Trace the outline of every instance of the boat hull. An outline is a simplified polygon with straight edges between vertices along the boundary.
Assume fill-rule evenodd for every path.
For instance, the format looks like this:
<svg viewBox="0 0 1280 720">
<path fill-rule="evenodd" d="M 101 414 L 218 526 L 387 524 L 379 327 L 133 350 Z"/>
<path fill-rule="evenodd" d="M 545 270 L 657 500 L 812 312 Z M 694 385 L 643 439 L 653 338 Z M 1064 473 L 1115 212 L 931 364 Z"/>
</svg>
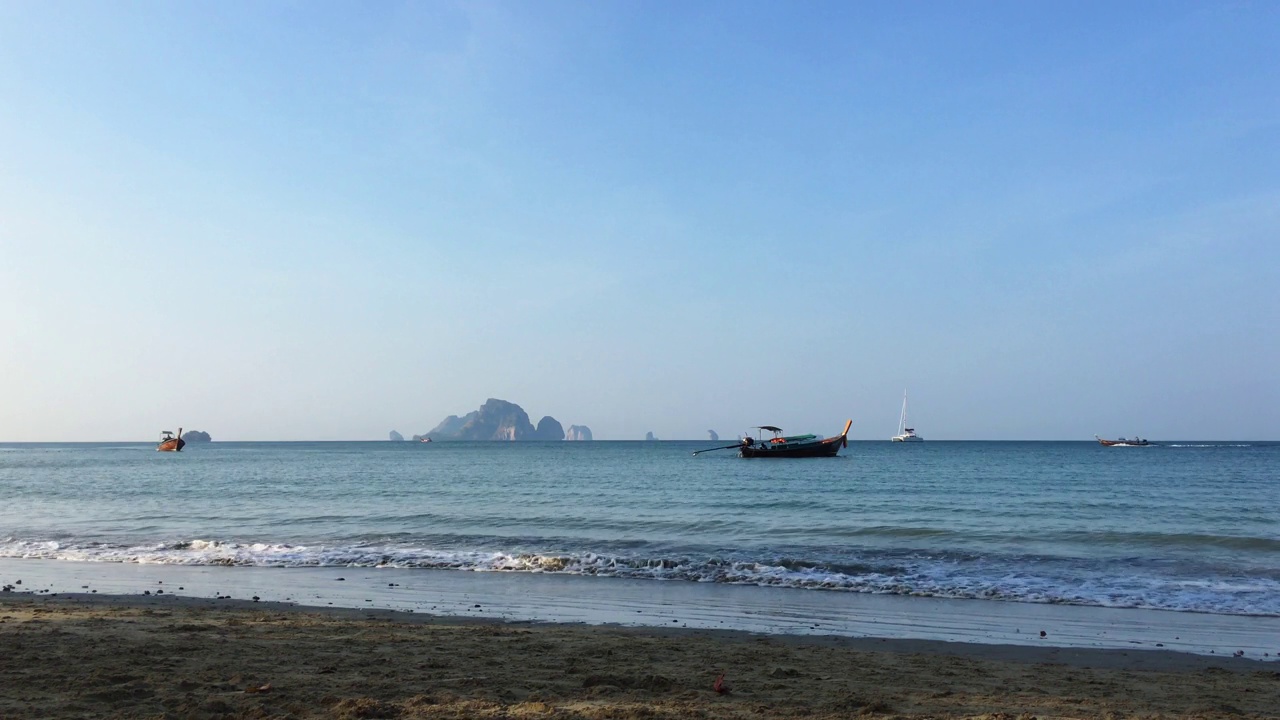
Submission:
<svg viewBox="0 0 1280 720">
<path fill-rule="evenodd" d="M 165 452 L 180 452 L 186 443 L 180 438 L 175 438 L 160 443 L 155 450 Z"/>
</svg>

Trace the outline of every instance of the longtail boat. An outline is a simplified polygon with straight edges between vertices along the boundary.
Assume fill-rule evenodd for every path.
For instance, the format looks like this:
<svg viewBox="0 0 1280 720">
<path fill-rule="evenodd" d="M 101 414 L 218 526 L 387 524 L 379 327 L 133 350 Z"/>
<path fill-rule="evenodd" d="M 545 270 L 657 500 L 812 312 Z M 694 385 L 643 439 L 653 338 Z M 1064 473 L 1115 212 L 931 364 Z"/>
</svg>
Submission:
<svg viewBox="0 0 1280 720">
<path fill-rule="evenodd" d="M 847 434 L 853 422 L 850 418 L 839 436 L 822 440 L 812 434 L 792 436 L 783 436 L 782 429 L 775 426 L 757 426 L 756 430 L 772 432 L 774 436 L 770 439 L 753 440 L 749 437 L 743 439 L 739 456 L 746 458 L 788 458 L 835 457 L 842 447 L 847 447 Z"/>
<path fill-rule="evenodd" d="M 186 443 L 181 436 L 182 432 L 182 428 L 180 428 L 176 437 L 171 431 L 163 431 L 161 435 L 160 441 L 155 450 L 159 451 L 180 452 Z"/>
<path fill-rule="evenodd" d="M 721 447 L 695 451 L 693 456 L 707 451 L 738 448 L 740 457 L 749 458 L 788 458 L 835 457 L 842 447 L 847 447 L 847 435 L 853 420 L 848 420 L 840 435 L 830 438 L 822 439 L 812 434 L 789 436 L 782 435 L 782 429 L 775 426 L 756 426 L 756 430 L 770 432 L 774 435 L 771 439 L 745 437 L 738 443 Z"/>
</svg>

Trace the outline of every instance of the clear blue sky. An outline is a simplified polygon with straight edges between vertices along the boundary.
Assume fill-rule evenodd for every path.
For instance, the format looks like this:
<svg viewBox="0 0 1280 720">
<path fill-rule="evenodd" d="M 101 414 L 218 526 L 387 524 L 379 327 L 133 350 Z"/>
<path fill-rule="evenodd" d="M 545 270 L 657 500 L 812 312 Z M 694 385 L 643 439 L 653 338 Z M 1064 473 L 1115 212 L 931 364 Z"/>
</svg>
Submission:
<svg viewBox="0 0 1280 720">
<path fill-rule="evenodd" d="M 1280 439 L 1280 4 L 1272 2 L 714 2 L 128 3 L 0 2 L 0 441 L 141 440 L 181 424 L 226 439 L 383 439 L 391 428 L 410 435 L 498 396 L 608 439 L 703 438 L 709 428 L 727 437 L 762 422 L 831 435 L 851 416 L 854 437 L 885 439 L 896 430 L 902 391 L 910 390 L 913 423 L 926 439 L 1075 439 L 1139 433 L 1150 438 Z"/>
</svg>

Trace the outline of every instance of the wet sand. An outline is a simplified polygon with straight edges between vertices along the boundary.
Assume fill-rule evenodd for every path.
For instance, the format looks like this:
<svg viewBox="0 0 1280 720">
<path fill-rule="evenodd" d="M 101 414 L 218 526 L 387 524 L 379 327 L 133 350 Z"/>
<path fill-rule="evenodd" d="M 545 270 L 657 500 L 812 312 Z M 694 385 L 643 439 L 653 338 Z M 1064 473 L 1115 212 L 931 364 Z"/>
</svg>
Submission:
<svg viewBox="0 0 1280 720">
<path fill-rule="evenodd" d="M 1159 649 L 1223 657 L 1242 652 L 1246 658 L 1275 662 L 1280 656 L 1280 617 L 1236 616 L 1183 612 L 815 591 L 714 583 L 668 582 L 536 573 L 503 573 L 351 567 L 279 568 L 197 566 L 0 559 L 0 584 L 13 583 L 21 590 L 44 595 L 76 593 L 145 597 L 144 593 L 202 598 L 231 597 L 310 606 L 409 611 L 434 615 L 552 623 L 746 631 L 778 635 L 935 640 L 959 643 L 1132 650 Z"/>
<path fill-rule="evenodd" d="M 1280 670 L 1274 663 L 1155 650 L 1065 648 L 895 639 L 770 635 L 731 631 L 518 623 L 377 610 L 335 609 L 171 596 L 56 596 L 8 593 L 0 595 L 0 718 L 164 717 L 169 718 L 453 718 L 476 717 L 587 718 L 977 717 L 1280 717 Z M 722 675 L 728 692 L 713 689 Z"/>
</svg>

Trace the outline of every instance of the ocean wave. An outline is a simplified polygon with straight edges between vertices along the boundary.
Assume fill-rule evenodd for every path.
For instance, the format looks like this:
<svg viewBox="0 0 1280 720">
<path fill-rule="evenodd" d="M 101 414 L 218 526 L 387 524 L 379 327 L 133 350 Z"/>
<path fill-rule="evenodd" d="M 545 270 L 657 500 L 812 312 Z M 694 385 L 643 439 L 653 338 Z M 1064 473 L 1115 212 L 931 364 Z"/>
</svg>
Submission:
<svg viewBox="0 0 1280 720">
<path fill-rule="evenodd" d="M 282 543 L 248 543 L 203 539 L 130 546 L 106 543 L 9 539 L 0 541 L 0 557 L 69 561 L 210 566 L 295 568 L 344 567 L 543 573 L 601 577 L 714 583 L 911 596 L 1153 609 L 1239 615 L 1280 616 L 1280 576 L 1206 575 L 1198 569 L 1187 576 L 1147 573 L 1131 566 L 1085 567 L 1064 559 L 1026 558 L 995 559 L 937 555 L 874 557 L 852 562 L 824 562 L 786 556 L 750 559 L 675 553 L 658 557 L 586 552 L 546 553 L 514 551 L 443 550 L 401 545 L 302 545 Z"/>
<path fill-rule="evenodd" d="M 1177 533 L 1146 531 L 1109 531 L 1074 531 L 1053 533 L 1052 538 L 1057 541 L 1123 546 L 1138 546 L 1156 548 L 1166 547 L 1191 549 L 1220 548 L 1241 551 L 1257 551 L 1269 553 L 1280 553 L 1280 539 L 1265 537 L 1230 535 L 1216 535 L 1200 533 Z"/>
</svg>

